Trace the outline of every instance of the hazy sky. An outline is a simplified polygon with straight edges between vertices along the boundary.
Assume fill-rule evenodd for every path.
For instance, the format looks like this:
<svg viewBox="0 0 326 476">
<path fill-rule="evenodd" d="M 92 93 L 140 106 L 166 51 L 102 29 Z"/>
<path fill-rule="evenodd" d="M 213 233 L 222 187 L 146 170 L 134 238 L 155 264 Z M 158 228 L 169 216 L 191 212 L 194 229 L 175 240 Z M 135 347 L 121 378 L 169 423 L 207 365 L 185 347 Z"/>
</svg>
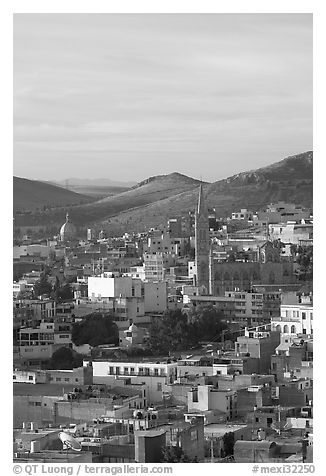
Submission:
<svg viewBox="0 0 326 476">
<path fill-rule="evenodd" d="M 293 154 L 312 149 L 312 15 L 308 14 L 15 14 L 14 19 L 14 174 L 22 177 L 51 180 L 73 177 L 86 178 L 109 178 L 122 181 L 139 180 L 155 175 L 177 171 L 203 180 L 214 181 L 238 172 L 263 166 Z"/>
</svg>

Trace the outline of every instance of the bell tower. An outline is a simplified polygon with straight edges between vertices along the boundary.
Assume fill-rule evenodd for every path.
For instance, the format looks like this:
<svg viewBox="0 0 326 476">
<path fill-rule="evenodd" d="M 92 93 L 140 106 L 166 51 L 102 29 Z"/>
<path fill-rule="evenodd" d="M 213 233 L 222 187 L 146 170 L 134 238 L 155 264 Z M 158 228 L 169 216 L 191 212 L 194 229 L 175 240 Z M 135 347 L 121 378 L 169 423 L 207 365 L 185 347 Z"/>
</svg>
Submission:
<svg viewBox="0 0 326 476">
<path fill-rule="evenodd" d="M 196 285 L 199 287 L 205 287 L 204 293 L 208 295 L 209 289 L 209 234 L 208 211 L 204 197 L 202 185 L 200 185 L 199 192 L 198 205 L 195 214 L 195 254 L 196 276 Z"/>
</svg>

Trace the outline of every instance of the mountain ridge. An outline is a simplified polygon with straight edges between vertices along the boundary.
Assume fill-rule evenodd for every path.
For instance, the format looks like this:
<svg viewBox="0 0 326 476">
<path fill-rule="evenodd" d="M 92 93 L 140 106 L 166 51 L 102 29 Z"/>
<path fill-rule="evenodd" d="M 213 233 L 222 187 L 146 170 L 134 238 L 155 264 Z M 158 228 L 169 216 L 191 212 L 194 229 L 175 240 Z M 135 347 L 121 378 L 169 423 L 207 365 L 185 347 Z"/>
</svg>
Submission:
<svg viewBox="0 0 326 476">
<path fill-rule="evenodd" d="M 97 226 L 128 231 L 137 231 L 147 226 L 156 226 L 162 224 L 169 217 L 183 214 L 194 209 L 197 202 L 198 188 L 202 182 L 208 205 L 216 209 L 219 216 L 226 216 L 235 210 L 242 208 L 257 210 L 262 208 L 272 201 L 284 200 L 308 207 L 312 207 L 313 151 L 308 151 L 294 156 L 290 156 L 275 163 L 255 170 L 242 172 L 212 183 L 204 182 L 198 180 L 176 172 L 169 174 L 150 177 L 140 182 L 129 190 L 82 205 L 76 205 L 70 209 L 71 220 L 80 226 Z M 33 222 L 39 223 L 43 221 L 62 222 L 62 215 L 50 211 L 34 217 Z"/>
</svg>

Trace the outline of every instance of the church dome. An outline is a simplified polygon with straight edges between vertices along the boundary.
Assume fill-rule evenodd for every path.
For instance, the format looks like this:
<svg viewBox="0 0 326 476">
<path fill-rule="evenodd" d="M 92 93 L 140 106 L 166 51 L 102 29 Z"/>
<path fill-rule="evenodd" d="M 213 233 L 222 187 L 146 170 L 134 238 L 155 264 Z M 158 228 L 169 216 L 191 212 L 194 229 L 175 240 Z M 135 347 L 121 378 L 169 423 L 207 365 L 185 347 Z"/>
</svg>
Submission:
<svg viewBox="0 0 326 476">
<path fill-rule="evenodd" d="M 75 226 L 70 222 L 69 221 L 69 215 L 67 212 L 66 217 L 66 221 L 62 226 L 60 230 L 60 240 L 63 241 L 68 241 L 75 238 L 76 230 Z"/>
</svg>

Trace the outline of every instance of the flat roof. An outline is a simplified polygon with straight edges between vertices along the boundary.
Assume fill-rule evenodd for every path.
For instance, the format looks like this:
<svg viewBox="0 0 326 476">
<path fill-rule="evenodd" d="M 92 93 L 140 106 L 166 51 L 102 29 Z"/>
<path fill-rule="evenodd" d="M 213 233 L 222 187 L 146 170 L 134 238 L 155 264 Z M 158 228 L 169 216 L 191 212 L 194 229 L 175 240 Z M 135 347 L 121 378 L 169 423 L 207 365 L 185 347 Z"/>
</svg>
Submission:
<svg viewBox="0 0 326 476">
<path fill-rule="evenodd" d="M 13 395 L 16 396 L 63 396 L 63 394 L 72 391 L 77 385 L 65 384 L 67 385 L 53 384 L 41 384 L 43 383 L 35 384 L 24 383 L 15 382 L 13 385 Z"/>
<path fill-rule="evenodd" d="M 217 436 L 221 436 L 228 432 L 232 432 L 236 431 L 240 429 L 244 429 L 248 427 L 248 425 L 244 424 L 240 424 L 230 425 L 222 423 L 223 424 L 212 423 L 214 424 L 209 424 L 204 426 L 204 434 L 206 435 L 213 434 Z"/>
</svg>

